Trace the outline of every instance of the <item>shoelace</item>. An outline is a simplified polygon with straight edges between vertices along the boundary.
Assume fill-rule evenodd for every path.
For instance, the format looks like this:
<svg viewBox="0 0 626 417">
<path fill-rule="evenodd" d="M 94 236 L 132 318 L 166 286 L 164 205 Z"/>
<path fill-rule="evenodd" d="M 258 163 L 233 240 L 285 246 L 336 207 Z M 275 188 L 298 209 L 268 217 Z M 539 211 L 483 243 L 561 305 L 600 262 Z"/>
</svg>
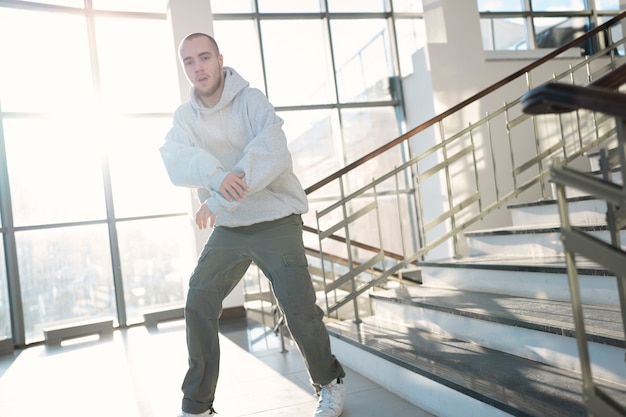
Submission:
<svg viewBox="0 0 626 417">
<path fill-rule="evenodd" d="M 320 393 L 319 402 L 320 405 L 329 406 L 333 404 L 333 399 L 335 392 L 335 391 L 332 386 L 323 386 Z"/>
</svg>

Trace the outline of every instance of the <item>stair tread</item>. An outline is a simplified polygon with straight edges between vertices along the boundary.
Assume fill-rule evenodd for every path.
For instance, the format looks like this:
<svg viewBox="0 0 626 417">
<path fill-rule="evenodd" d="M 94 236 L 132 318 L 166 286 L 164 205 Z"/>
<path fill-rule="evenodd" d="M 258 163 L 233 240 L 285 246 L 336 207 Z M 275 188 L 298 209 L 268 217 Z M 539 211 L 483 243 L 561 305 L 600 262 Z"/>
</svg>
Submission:
<svg viewBox="0 0 626 417">
<path fill-rule="evenodd" d="M 565 416 L 587 416 L 582 400 L 582 380 L 579 374 L 480 346 L 475 344 L 409 327 L 370 316 L 357 325 L 351 321 L 329 323 L 328 328 L 333 336 L 435 381 L 516 416 L 558 417 Z M 605 392 L 626 402 L 626 386 L 602 382 Z"/>
<path fill-rule="evenodd" d="M 547 206 L 554 206 L 558 205 L 558 199 L 545 199 L 535 201 L 518 203 L 514 203 L 507 206 L 508 209 L 522 208 L 526 207 Z M 574 203 L 584 201 L 598 200 L 598 198 L 593 196 L 579 196 L 577 197 L 572 197 L 565 199 L 570 203 Z"/>
<path fill-rule="evenodd" d="M 508 295 L 417 286 L 382 291 L 372 294 L 371 298 L 444 311 L 473 318 L 571 337 L 575 337 L 575 327 L 571 303 L 561 301 L 545 300 Z M 596 305 L 584 305 L 586 333 L 589 341 L 621 347 L 626 347 L 620 307 L 616 306 Z"/>
<path fill-rule="evenodd" d="M 525 234 L 548 233 L 560 233 L 561 226 L 557 224 L 535 224 L 531 225 L 506 226 L 489 229 L 484 229 L 465 232 L 466 237 L 494 235 L 506 235 Z M 603 232 L 609 230 L 606 224 L 588 225 L 580 225 L 575 227 L 586 232 Z"/>
<path fill-rule="evenodd" d="M 528 271 L 557 273 L 561 274 L 566 273 L 566 258 L 563 256 L 522 256 L 508 255 L 491 254 L 466 257 L 441 259 L 420 262 L 420 267 L 449 267 L 466 268 L 497 269 L 511 271 Z M 605 267 L 587 259 L 581 256 L 576 256 L 576 264 L 578 273 L 582 275 L 599 275 L 603 276 L 612 275 Z"/>
</svg>

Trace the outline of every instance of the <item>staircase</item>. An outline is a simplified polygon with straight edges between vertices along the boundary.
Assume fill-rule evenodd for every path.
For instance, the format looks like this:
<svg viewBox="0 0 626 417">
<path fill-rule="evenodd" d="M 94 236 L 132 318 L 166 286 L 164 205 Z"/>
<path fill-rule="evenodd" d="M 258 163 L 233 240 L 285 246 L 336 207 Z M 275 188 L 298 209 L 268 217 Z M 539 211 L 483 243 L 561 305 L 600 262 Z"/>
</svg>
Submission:
<svg viewBox="0 0 626 417">
<path fill-rule="evenodd" d="M 626 218 L 622 175 L 625 164 L 626 95 L 614 93 L 626 84 L 626 68 L 610 72 L 590 83 L 586 92 L 573 82 L 551 92 L 550 103 L 530 103 L 542 112 L 529 114 L 560 114 L 583 109 L 592 111 L 599 121 L 603 114 L 615 118 L 615 128 L 595 147 L 586 147 L 574 157 L 564 163 L 554 160 L 551 171 L 557 183 L 551 194 L 560 198 L 551 200 L 543 190 L 541 200 L 519 198 L 526 187 L 517 188 L 510 201 L 501 198 L 497 206 L 501 210 L 503 200 L 510 226 L 480 229 L 467 227 L 475 221 L 456 222 L 455 213 L 474 202 L 472 195 L 456 209 L 449 172 L 445 172 L 451 209 L 439 218 L 452 218 L 448 228 L 453 229 L 454 248 L 466 247 L 451 259 L 420 260 L 420 280 L 412 284 L 405 281 L 370 286 L 371 315 L 329 322 L 334 352 L 347 365 L 436 416 L 555 416 L 625 417 L 626 413 L 626 345 L 624 315 L 626 258 L 624 248 Z M 618 166 L 597 171 L 598 150 L 617 147 Z M 574 184 L 595 184 L 604 189 L 590 195 L 568 187 L 568 179 Z M 555 146 L 543 152 L 538 148 L 539 184 L 542 180 L 546 155 L 554 154 Z M 588 104 L 560 100 L 582 97 L 569 94 L 575 90 L 590 96 Z M 382 281 L 398 269 L 381 267 L 382 272 L 371 281 Z M 559 175 L 561 166 L 589 167 L 585 173 L 566 169 Z M 522 122 L 506 117 L 507 130 Z M 513 168 L 514 175 L 527 169 L 530 163 Z M 590 258 L 575 255 L 577 250 L 589 250 Z M 327 309 L 330 313 L 345 303 L 338 302 Z M 334 291 L 342 285 L 331 285 Z M 348 279 L 338 278 L 343 285 Z"/>
<path fill-rule="evenodd" d="M 343 362 L 413 403 L 438 416 L 587 416 L 582 397 L 582 383 L 564 254 L 559 239 L 559 217 L 555 200 L 512 205 L 508 209 L 514 222 L 513 227 L 466 233 L 470 257 L 421 263 L 422 284 L 375 292 L 370 295 L 375 313 L 357 324 L 350 320 L 329 323 L 334 349 Z M 605 269 L 590 262 L 578 261 L 587 319 L 587 334 L 592 358 L 594 375 L 602 381 L 602 387 L 626 405 L 626 364 L 624 360 L 624 338 L 615 277 Z M 577 224 L 608 240 L 605 217 L 606 207 L 598 200 L 581 196 L 571 199 L 569 204 Z"/>
</svg>

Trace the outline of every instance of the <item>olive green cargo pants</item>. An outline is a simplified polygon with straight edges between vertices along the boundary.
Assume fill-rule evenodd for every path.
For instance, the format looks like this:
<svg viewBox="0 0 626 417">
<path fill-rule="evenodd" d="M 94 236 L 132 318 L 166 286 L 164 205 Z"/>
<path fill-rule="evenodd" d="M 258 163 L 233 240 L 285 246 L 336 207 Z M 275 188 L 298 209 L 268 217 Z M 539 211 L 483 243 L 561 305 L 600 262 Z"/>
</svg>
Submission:
<svg viewBox="0 0 626 417">
<path fill-rule="evenodd" d="M 220 350 L 218 336 L 218 321 L 222 311 L 222 300 L 234 289 L 253 261 L 269 279 L 290 332 L 304 359 L 313 385 L 319 387 L 344 376 L 344 370 L 331 351 L 328 333 L 322 320 L 323 312 L 316 304 L 316 297 L 309 272 L 302 239 L 302 221 L 300 215 L 292 215 L 278 220 L 235 228 L 221 227 L 215 228 L 198 260 L 197 265 L 191 277 L 185 310 L 189 367 L 182 386 L 184 396 L 182 407 L 185 412 L 198 413 L 206 411 L 212 406 L 219 373 Z"/>
</svg>

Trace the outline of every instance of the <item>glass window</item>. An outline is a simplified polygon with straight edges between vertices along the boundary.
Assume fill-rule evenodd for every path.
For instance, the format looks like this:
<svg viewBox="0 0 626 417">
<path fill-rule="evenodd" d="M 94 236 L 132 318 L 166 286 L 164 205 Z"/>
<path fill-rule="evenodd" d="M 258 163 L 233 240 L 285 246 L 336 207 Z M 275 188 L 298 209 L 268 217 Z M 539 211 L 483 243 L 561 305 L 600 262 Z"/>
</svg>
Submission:
<svg viewBox="0 0 626 417">
<path fill-rule="evenodd" d="M 249 82 L 251 86 L 259 89 L 265 92 L 264 80 L 258 36 L 254 21 L 250 20 L 229 20 L 225 21 L 217 20 L 213 22 L 215 38 L 219 46 L 224 59 L 224 65 L 234 68 L 241 76 Z"/>
<path fill-rule="evenodd" d="M 212 13 L 250 13 L 254 11 L 254 0 L 211 0 L 211 9 Z"/>
<path fill-rule="evenodd" d="M 623 30 L 621 24 L 612 25 L 609 31 L 609 35 L 613 41 L 623 38 Z M 618 52 L 619 56 L 625 56 L 625 48 L 623 44 L 618 47 Z M 609 17 L 600 19 L 600 24 L 606 23 L 611 18 Z"/>
<path fill-rule="evenodd" d="M 383 12 L 388 11 L 387 4 L 389 2 L 382 0 L 328 0 L 328 4 L 329 12 L 348 12 L 352 13 L 359 12 Z"/>
<path fill-rule="evenodd" d="M 404 76 L 411 74 L 413 71 L 413 57 L 416 52 L 425 46 L 426 40 L 425 25 L 423 19 L 396 19 L 395 23 L 401 74 Z"/>
<path fill-rule="evenodd" d="M 259 12 L 264 13 L 291 13 L 314 12 L 320 12 L 321 10 L 320 6 L 323 1 L 317 0 L 300 0 L 287 2 L 283 0 L 259 0 L 258 2 Z"/>
<path fill-rule="evenodd" d="M 423 12 L 423 4 L 422 0 L 392 0 L 393 7 L 395 12 L 408 12 L 419 13 Z"/>
<path fill-rule="evenodd" d="M 575 11 L 581 11 L 586 9 L 585 0 L 531 0 L 532 10 L 536 12 Z M 478 0 L 478 11 L 483 12 L 520 12 L 525 10 L 524 0 Z M 615 0 L 607 0 L 610 1 L 617 1 Z"/>
<path fill-rule="evenodd" d="M 84 0 L 35 0 L 36 3 L 46 4 L 58 6 L 62 6 L 79 8 L 83 8 L 84 6 Z"/>
<path fill-rule="evenodd" d="M 483 47 L 486 50 L 525 50 L 529 49 L 526 21 L 522 18 L 494 18 L 490 19 L 480 19 Z"/>
<path fill-rule="evenodd" d="M 543 0 L 519 1 L 477 0 L 479 10 L 481 14 L 481 26 L 483 45 L 484 50 L 522 50 L 538 48 L 557 48 L 562 46 L 582 35 L 591 28 L 601 23 L 601 18 L 587 7 L 588 2 L 584 0 Z M 597 9 L 607 8 L 611 10 L 618 7 L 616 0 L 602 0 L 595 3 Z M 584 12 L 585 17 L 578 17 L 558 16 L 559 12 Z M 595 46 L 590 40 L 586 45 L 580 45 L 586 54 L 592 54 Z M 506 12 L 507 15 L 486 14 L 490 13 Z"/>
<path fill-rule="evenodd" d="M 147 310 L 166 309 L 170 306 L 182 307 L 186 296 L 189 278 L 195 264 L 195 254 L 192 222 L 188 216 L 124 222 L 118 222 L 117 227 L 126 305 L 129 324 L 143 322 L 143 315 Z"/>
<path fill-rule="evenodd" d="M 167 21 L 163 20 L 96 18 L 96 34 L 103 101 L 106 108 L 118 113 L 151 112 L 171 112 L 176 103 L 180 102 L 176 50 Z"/>
<path fill-rule="evenodd" d="M 586 9 L 586 0 L 531 0 L 532 8 L 533 12 L 556 11 L 581 11 Z"/>
<path fill-rule="evenodd" d="M 6 270 L 6 263 L 4 253 L 4 248 L 2 235 L 0 232 L 0 311 L 0 341 L 7 339 L 11 339 L 12 337 L 11 316 L 10 311 Z"/>
<path fill-rule="evenodd" d="M 112 119 L 107 123 L 100 140 L 108 144 L 107 153 L 108 157 L 116 218 L 141 216 L 159 214 L 188 212 L 190 208 L 189 190 L 172 185 L 165 169 L 158 149 L 164 141 L 165 136 L 171 125 L 171 118 Z"/>
<path fill-rule="evenodd" d="M 166 13 L 167 11 L 168 0 L 92 0 L 93 7 L 97 10 L 131 11 L 137 12 Z"/>
<path fill-rule="evenodd" d="M 66 118 L 34 119 L 7 119 L 3 120 L 8 173 L 12 197 L 14 224 L 19 226 L 69 222 L 102 219 L 106 218 L 103 188 L 101 161 L 102 151 L 95 134 L 98 125 L 88 115 L 72 114 Z"/>
<path fill-rule="evenodd" d="M 525 0 L 477 0 L 478 6 L 480 12 L 496 12 L 511 11 L 515 11 L 519 12 L 524 10 L 523 5 Z"/>
<path fill-rule="evenodd" d="M 107 225 L 91 225 L 78 227 L 35 230 L 16 233 L 18 260 L 27 343 L 43 340 L 43 333 L 46 328 L 95 319 L 116 318 L 116 311 Z"/>
<path fill-rule="evenodd" d="M 81 110 L 91 103 L 93 92 L 93 86 L 86 29 L 86 21 L 84 16 L 0 8 L 0 77 L 0 101 L 4 112 L 52 112 Z"/>
<path fill-rule="evenodd" d="M 331 28 L 335 58 L 336 74 L 340 102 L 358 102 L 390 99 L 388 78 L 393 75 L 392 55 L 389 50 L 389 36 L 386 19 L 368 19 L 366 20 L 339 20 L 331 21 Z"/>
<path fill-rule="evenodd" d="M 347 161 L 354 161 L 397 137 L 398 135 L 395 110 L 392 106 L 383 107 L 352 109 L 345 109 L 341 111 L 343 136 L 344 138 L 344 154 Z M 392 166 L 398 163 L 397 161 L 392 164 L 387 164 L 382 157 L 376 160 L 383 162 L 385 167 L 378 170 L 376 172 L 385 172 Z M 368 178 L 363 179 L 369 182 L 376 173 L 372 171 Z"/>
<path fill-rule="evenodd" d="M 536 44 L 538 48 L 557 48 L 581 36 L 589 30 L 589 24 L 587 18 L 535 18 L 534 21 L 536 37 Z"/>
<path fill-rule="evenodd" d="M 309 110 L 303 111 L 280 112 L 279 116 L 285 120 L 283 127 L 286 134 L 293 160 L 294 170 L 296 174 L 305 188 L 324 178 L 328 174 L 337 170 L 342 166 L 341 157 L 342 153 L 337 144 L 341 144 L 337 110 Z"/>
<path fill-rule="evenodd" d="M 329 103 L 334 101 L 332 74 L 328 71 L 331 67 L 328 51 L 327 37 L 323 21 L 317 20 L 281 20 L 261 21 L 262 39 L 265 54 L 266 74 L 268 89 L 268 97 L 275 106 Z"/>
<path fill-rule="evenodd" d="M 619 0 L 595 0 L 596 9 L 599 10 L 619 10 Z"/>
</svg>

